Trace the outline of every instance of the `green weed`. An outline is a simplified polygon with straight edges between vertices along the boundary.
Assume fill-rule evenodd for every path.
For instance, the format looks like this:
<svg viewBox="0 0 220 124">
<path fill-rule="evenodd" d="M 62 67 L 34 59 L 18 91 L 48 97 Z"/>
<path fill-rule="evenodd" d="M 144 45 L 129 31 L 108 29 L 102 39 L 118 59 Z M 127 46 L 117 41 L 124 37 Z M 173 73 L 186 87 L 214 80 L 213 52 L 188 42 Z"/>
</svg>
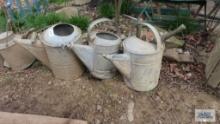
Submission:
<svg viewBox="0 0 220 124">
<path fill-rule="evenodd" d="M 84 16 L 74 16 L 67 20 L 67 23 L 69 23 L 77 26 L 83 30 L 86 30 L 88 28 L 90 21 L 88 17 Z"/>
<path fill-rule="evenodd" d="M 113 4 L 111 3 L 109 3 L 105 2 L 101 4 L 98 8 L 98 14 L 103 17 L 112 18 L 115 16 L 115 8 Z"/>
</svg>

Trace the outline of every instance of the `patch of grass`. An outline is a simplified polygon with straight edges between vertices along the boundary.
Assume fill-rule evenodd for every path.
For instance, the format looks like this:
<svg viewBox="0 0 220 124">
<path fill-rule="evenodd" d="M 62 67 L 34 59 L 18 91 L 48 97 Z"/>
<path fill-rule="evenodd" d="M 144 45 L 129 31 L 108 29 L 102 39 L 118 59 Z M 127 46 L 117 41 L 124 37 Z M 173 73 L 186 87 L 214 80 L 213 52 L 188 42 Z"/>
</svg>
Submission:
<svg viewBox="0 0 220 124">
<path fill-rule="evenodd" d="M 5 16 L 3 11 L 1 9 L 0 12 L 0 31 L 2 32 L 6 31 L 6 28 L 7 20 Z"/>
<path fill-rule="evenodd" d="M 30 15 L 26 17 L 25 18 L 25 22 L 24 27 L 29 29 L 31 28 L 40 29 L 45 27 L 51 25 L 61 22 L 65 22 L 66 20 L 66 19 L 63 15 L 55 13 L 49 13 L 47 14 L 42 14 L 34 15 Z"/>
<path fill-rule="evenodd" d="M 129 0 L 124 0 L 122 1 L 121 10 L 121 14 L 131 14 L 135 6 L 134 5 L 135 3 L 133 1 Z"/>
<path fill-rule="evenodd" d="M 98 8 L 98 14 L 103 17 L 112 18 L 115 16 L 115 8 L 113 4 L 109 2 L 105 2 L 101 4 Z"/>
<path fill-rule="evenodd" d="M 88 28 L 90 21 L 88 17 L 84 16 L 75 16 L 71 17 L 71 18 L 67 20 L 67 24 L 68 23 L 78 26 L 80 29 L 85 30 Z"/>
<path fill-rule="evenodd" d="M 49 0 L 49 3 L 61 4 L 69 1 L 70 0 Z"/>
</svg>

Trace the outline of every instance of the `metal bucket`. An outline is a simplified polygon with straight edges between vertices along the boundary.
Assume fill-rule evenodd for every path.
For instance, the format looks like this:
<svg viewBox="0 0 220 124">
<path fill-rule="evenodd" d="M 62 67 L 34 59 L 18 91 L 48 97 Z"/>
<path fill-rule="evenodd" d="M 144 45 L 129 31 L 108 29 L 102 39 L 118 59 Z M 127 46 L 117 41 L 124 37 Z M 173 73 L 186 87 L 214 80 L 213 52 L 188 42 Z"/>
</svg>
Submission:
<svg viewBox="0 0 220 124">
<path fill-rule="evenodd" d="M 59 79 L 68 80 L 72 80 L 76 79 L 80 77 L 84 71 L 84 69 L 80 62 L 73 52 L 66 47 L 67 45 L 76 43 L 80 38 L 81 34 L 81 30 L 77 27 L 72 25 L 66 24 L 56 24 L 45 31 L 43 32 L 42 37 L 42 42 L 44 43 L 46 51 L 49 61 L 51 69 L 52 70 L 55 77 Z"/>
<path fill-rule="evenodd" d="M 13 32 L 5 32 L 1 34 L 0 35 L 0 53 L 4 59 L 10 66 L 13 70 L 19 71 L 25 69 L 31 65 L 34 62 L 35 58 L 33 55 L 19 45 L 14 42 L 15 34 L 14 36 Z"/>
</svg>

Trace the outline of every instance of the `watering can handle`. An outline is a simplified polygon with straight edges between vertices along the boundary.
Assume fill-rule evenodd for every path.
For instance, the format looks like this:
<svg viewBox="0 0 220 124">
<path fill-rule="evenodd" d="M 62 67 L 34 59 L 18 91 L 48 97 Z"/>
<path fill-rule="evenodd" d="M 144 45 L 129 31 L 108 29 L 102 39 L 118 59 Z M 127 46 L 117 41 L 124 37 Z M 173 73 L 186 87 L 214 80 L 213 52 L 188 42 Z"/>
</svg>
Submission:
<svg viewBox="0 0 220 124">
<path fill-rule="evenodd" d="M 93 28 L 98 24 L 104 22 L 112 22 L 112 20 L 107 18 L 102 18 L 98 19 L 92 22 L 89 26 L 87 30 L 88 32 L 88 34 L 90 34 Z"/>
<path fill-rule="evenodd" d="M 153 33 L 155 37 L 157 45 L 157 51 L 159 51 L 162 46 L 162 40 L 159 32 L 155 27 L 148 23 L 139 23 L 142 25 L 149 28 Z"/>
</svg>

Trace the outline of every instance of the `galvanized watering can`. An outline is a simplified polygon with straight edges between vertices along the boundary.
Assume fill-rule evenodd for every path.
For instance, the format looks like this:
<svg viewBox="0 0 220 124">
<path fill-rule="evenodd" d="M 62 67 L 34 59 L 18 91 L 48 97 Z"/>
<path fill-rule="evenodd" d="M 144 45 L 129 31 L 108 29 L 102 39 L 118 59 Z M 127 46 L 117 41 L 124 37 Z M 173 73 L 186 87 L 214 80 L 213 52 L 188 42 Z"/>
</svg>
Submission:
<svg viewBox="0 0 220 124">
<path fill-rule="evenodd" d="M 160 35 L 156 28 L 155 28 L 151 25 L 147 23 L 142 23 L 142 25 L 147 27 L 151 30 L 154 35 L 154 39 L 156 42 L 156 44 L 150 43 L 151 42 L 146 42 L 140 39 L 135 36 L 129 37 L 123 42 L 124 53 L 123 54 L 119 54 L 105 55 L 106 58 L 111 61 L 122 74 L 127 85 L 131 88 L 137 91 L 148 91 L 154 89 L 158 84 L 159 77 L 161 68 L 161 65 L 164 48 L 165 48 L 163 43 L 162 42 Z"/>
<path fill-rule="evenodd" d="M 7 63 L 13 70 L 20 71 L 27 68 L 28 67 L 34 62 L 35 58 L 34 56 L 18 44 L 15 41 L 16 37 L 14 33 L 11 31 L 7 32 L 5 32 L 1 34 L 0 35 L 0 54 L 5 62 L 7 62 Z"/>
<path fill-rule="evenodd" d="M 68 45 L 77 43 L 80 39 L 81 35 L 81 30 L 77 27 L 73 25 L 67 24 L 55 24 L 43 32 L 40 36 L 40 40 L 33 40 L 17 39 L 17 42 L 22 46 L 28 50 L 40 60 L 40 61 L 51 69 L 55 77 L 59 79 L 68 80 L 72 80 L 76 79 L 81 76 L 81 75 L 84 71 L 84 69 L 80 62 L 73 52 L 67 48 Z"/>
<path fill-rule="evenodd" d="M 86 45 L 81 45 L 75 44 L 71 46 L 74 52 L 85 65 L 89 70 L 94 77 L 101 79 L 107 79 L 111 78 L 115 75 L 116 71 L 116 69 L 112 63 L 108 60 L 103 57 L 103 54 L 109 54 L 118 53 L 121 41 L 120 37 L 115 34 L 107 32 L 97 32 L 92 35 L 96 38 L 94 38 L 94 42 L 90 46 Z"/>
</svg>

